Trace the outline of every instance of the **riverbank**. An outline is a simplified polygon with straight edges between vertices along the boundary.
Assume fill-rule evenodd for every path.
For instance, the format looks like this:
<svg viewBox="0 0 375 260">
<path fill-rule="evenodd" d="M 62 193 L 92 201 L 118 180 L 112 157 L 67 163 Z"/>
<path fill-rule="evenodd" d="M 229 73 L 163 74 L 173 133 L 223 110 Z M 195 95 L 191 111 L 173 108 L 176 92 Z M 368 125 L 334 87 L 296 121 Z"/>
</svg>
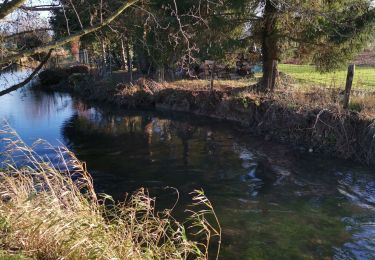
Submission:
<svg viewBox="0 0 375 260">
<path fill-rule="evenodd" d="M 182 81 L 158 83 L 142 78 L 133 83 L 122 83 L 110 78 L 95 80 L 88 74 L 71 74 L 71 75 L 51 84 L 44 84 L 43 88 L 58 91 L 69 92 L 85 100 L 114 105 L 123 108 L 135 108 L 180 111 L 225 120 L 238 122 L 244 125 L 250 132 L 264 137 L 266 141 L 273 140 L 293 145 L 302 151 L 324 154 L 330 157 L 334 157 L 354 160 L 368 165 L 375 161 L 374 155 L 375 147 L 374 142 L 375 126 L 373 121 L 375 109 L 370 98 L 360 95 L 353 97 L 350 111 L 341 109 L 339 91 L 334 89 L 322 89 L 296 90 L 287 86 L 279 90 L 273 95 L 256 92 L 256 85 L 248 86 L 242 82 L 228 81 L 219 81 L 215 83 L 214 91 L 210 90 L 206 81 Z"/>
</svg>

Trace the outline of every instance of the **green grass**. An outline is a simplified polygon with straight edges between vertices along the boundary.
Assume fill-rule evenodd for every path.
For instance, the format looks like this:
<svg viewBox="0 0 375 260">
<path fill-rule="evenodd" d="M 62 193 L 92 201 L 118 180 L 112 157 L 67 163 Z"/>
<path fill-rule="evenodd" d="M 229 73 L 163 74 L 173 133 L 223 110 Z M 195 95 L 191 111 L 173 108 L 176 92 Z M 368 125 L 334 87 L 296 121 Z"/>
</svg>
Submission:
<svg viewBox="0 0 375 260">
<path fill-rule="evenodd" d="M 285 73 L 294 79 L 296 84 L 302 84 L 302 86 L 313 86 L 334 87 L 344 89 L 346 80 L 347 70 L 343 69 L 338 71 L 327 73 L 321 73 L 315 70 L 315 67 L 310 65 L 303 65 L 283 64 L 279 64 L 279 71 Z M 356 66 L 355 75 L 353 84 L 353 88 L 360 89 L 375 90 L 375 67 L 360 67 Z"/>
<path fill-rule="evenodd" d="M 14 255 L 9 253 L 9 252 L 4 251 L 0 251 L 0 260 L 22 260 L 29 259 L 19 254 L 14 254 Z"/>
</svg>

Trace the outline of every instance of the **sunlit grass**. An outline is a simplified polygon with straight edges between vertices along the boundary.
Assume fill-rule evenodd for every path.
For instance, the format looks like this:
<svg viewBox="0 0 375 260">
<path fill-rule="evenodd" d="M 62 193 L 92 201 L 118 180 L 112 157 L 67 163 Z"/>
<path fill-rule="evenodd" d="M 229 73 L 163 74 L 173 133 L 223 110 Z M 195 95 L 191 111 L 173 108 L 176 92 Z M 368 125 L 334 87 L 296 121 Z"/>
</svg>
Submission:
<svg viewBox="0 0 375 260">
<path fill-rule="evenodd" d="M 344 89 L 347 75 L 347 70 L 343 69 L 338 71 L 327 73 L 321 73 L 317 71 L 314 66 L 308 65 L 279 64 L 279 71 L 280 71 L 286 74 L 296 81 L 294 85 L 310 86 L 334 87 Z M 355 75 L 353 84 L 353 88 L 358 89 L 362 89 L 375 90 L 375 67 L 361 67 L 357 66 L 355 71 Z"/>
<path fill-rule="evenodd" d="M 279 71 L 284 73 L 291 78 L 288 83 L 298 88 L 315 87 L 324 87 L 345 89 L 347 70 L 343 69 L 338 71 L 326 73 L 317 72 L 314 66 L 308 65 L 279 64 Z M 356 66 L 355 75 L 353 85 L 353 89 L 375 90 L 375 67 L 364 67 Z M 254 78 L 244 78 L 236 80 L 214 80 L 214 87 L 217 89 L 221 89 L 226 87 L 237 88 L 246 87 L 257 83 L 262 77 L 261 73 L 257 73 Z M 191 89 L 196 89 L 209 88 L 210 84 L 210 80 L 204 80 L 201 79 L 197 80 L 179 80 L 171 82 L 172 87 Z"/>
<path fill-rule="evenodd" d="M 257 83 L 258 78 L 242 78 L 244 79 L 232 80 L 224 80 L 222 79 L 218 80 L 214 80 L 214 88 L 217 89 L 221 89 L 227 87 L 233 88 L 237 88 L 246 87 L 251 85 Z M 206 89 L 210 87 L 210 81 L 208 80 L 196 79 L 192 80 L 179 80 L 171 82 L 169 85 L 177 88 L 196 89 L 202 89 L 206 88 Z"/>
</svg>

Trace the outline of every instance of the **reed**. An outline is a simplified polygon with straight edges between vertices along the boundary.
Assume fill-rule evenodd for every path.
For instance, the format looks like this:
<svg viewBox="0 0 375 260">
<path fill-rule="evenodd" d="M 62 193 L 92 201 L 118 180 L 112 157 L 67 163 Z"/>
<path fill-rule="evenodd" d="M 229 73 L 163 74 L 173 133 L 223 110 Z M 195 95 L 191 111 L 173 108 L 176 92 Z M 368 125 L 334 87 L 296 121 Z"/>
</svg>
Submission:
<svg viewBox="0 0 375 260">
<path fill-rule="evenodd" d="M 36 153 L 33 146 L 27 146 L 13 130 L 8 127 L 0 133 L 5 138 L 1 139 L 6 149 L 1 154 L 3 162 L 0 171 L 0 251 L 38 259 L 209 259 L 209 241 L 222 233 L 212 206 L 202 191 L 195 191 L 193 204 L 200 207 L 200 211 L 192 211 L 191 218 L 182 224 L 171 216 L 172 209 L 156 212 L 154 199 L 150 198 L 145 190 L 141 189 L 121 203 L 117 203 L 109 196 L 95 193 L 92 179 L 85 166 L 74 154 L 64 147 L 55 148 L 43 141 L 39 141 L 33 145 L 43 146 L 50 155 L 52 150 L 55 156 L 47 158 Z M 190 226 L 198 236 L 188 235 Z M 210 223 L 206 219 L 214 219 L 214 224 Z"/>
</svg>

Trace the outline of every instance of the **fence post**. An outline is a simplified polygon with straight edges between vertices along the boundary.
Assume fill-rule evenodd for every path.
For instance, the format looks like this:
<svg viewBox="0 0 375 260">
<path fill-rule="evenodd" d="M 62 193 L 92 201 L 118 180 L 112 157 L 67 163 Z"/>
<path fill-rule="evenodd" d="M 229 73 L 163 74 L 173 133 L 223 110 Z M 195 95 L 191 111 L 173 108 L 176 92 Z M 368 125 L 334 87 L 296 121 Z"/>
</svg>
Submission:
<svg viewBox="0 0 375 260">
<path fill-rule="evenodd" d="M 215 62 L 215 60 L 212 64 L 211 71 L 211 78 L 210 83 L 211 93 L 214 89 L 214 81 L 215 65 L 216 65 Z"/>
<path fill-rule="evenodd" d="M 349 105 L 350 97 L 352 86 L 353 81 L 354 77 L 355 70 L 355 66 L 356 65 L 353 64 L 349 65 L 348 70 L 345 89 L 344 95 L 343 106 L 344 109 L 348 109 Z"/>
</svg>

